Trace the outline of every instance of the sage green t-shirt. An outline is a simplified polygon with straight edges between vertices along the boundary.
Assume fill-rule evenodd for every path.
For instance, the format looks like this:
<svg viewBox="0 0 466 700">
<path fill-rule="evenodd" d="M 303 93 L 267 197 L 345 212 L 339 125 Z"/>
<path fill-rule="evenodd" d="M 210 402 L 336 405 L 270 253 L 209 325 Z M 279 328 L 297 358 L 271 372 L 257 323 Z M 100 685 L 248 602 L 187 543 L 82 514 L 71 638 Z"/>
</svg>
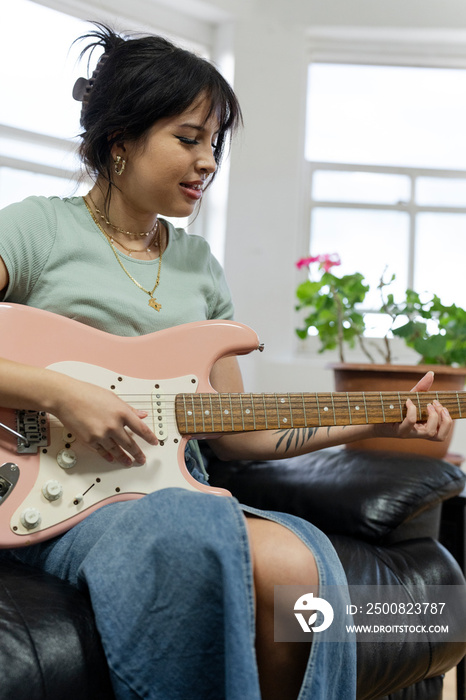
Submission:
<svg viewBox="0 0 466 700">
<path fill-rule="evenodd" d="M 3 300 L 33 306 L 57 313 L 117 335 L 136 336 L 189 322 L 210 319 L 231 319 L 233 314 L 231 296 L 221 267 L 203 238 L 185 232 L 164 221 L 169 233 L 168 247 L 163 254 L 159 286 L 153 295 L 162 306 L 159 312 L 149 306 L 149 296 L 135 285 L 120 266 L 108 241 L 96 226 L 81 197 L 65 198 L 30 197 L 0 211 L 0 254 L 6 265 L 10 279 Z M 121 260 L 132 277 L 146 290 L 153 290 L 160 260 L 141 261 L 121 253 Z"/>
</svg>

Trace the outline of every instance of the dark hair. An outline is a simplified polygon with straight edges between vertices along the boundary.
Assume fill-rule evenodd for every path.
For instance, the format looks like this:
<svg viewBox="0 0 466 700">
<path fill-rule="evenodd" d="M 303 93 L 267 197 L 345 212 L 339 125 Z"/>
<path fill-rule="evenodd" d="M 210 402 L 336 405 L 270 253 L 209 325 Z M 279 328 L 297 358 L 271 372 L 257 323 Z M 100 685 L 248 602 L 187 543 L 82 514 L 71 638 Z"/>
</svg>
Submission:
<svg viewBox="0 0 466 700">
<path fill-rule="evenodd" d="M 81 124 L 84 130 L 79 151 L 87 171 L 94 176 L 101 176 L 112 185 L 112 165 L 110 151 L 115 142 L 126 140 L 136 141 L 142 138 L 158 119 L 179 115 L 190 107 L 200 96 L 205 95 L 210 103 L 208 119 L 214 112 L 219 121 L 220 127 L 214 153 L 215 163 L 220 164 L 227 138 L 242 122 L 240 106 L 232 88 L 212 64 L 191 52 L 178 47 L 163 37 L 152 35 L 132 37 L 118 35 L 105 25 L 94 23 L 97 29 L 83 36 L 78 40 L 93 39 L 81 52 L 81 58 L 89 51 L 89 59 L 96 47 L 102 47 L 104 52 L 87 86 L 81 116 Z"/>
</svg>

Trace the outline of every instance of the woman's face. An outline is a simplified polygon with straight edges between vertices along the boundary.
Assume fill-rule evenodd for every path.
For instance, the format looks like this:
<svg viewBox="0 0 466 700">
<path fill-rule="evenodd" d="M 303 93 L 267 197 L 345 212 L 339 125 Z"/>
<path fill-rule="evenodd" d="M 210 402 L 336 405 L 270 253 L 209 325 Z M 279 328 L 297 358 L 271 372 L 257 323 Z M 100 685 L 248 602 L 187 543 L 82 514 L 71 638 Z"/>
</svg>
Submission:
<svg viewBox="0 0 466 700">
<path fill-rule="evenodd" d="M 205 98 L 201 98 L 180 115 L 162 119 L 156 122 L 141 141 L 115 144 L 112 150 L 112 156 L 121 155 L 126 161 L 126 168 L 120 177 L 115 176 L 116 188 L 113 192 L 129 212 L 136 216 L 159 214 L 167 216 L 183 217 L 189 216 L 200 199 L 207 180 L 216 170 L 216 164 L 213 153 L 219 126 L 214 113 L 206 120 L 210 105 Z"/>
</svg>

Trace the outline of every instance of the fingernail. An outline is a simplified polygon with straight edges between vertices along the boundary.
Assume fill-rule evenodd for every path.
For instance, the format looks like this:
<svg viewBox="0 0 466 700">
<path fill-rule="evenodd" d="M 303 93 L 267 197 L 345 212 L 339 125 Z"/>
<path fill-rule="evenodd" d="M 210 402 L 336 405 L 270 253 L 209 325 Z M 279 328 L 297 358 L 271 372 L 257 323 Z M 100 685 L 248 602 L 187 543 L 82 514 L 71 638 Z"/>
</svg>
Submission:
<svg viewBox="0 0 466 700">
<path fill-rule="evenodd" d="M 445 416 L 449 417 L 450 415 L 448 409 L 444 408 L 443 407 L 443 412 Z"/>
</svg>

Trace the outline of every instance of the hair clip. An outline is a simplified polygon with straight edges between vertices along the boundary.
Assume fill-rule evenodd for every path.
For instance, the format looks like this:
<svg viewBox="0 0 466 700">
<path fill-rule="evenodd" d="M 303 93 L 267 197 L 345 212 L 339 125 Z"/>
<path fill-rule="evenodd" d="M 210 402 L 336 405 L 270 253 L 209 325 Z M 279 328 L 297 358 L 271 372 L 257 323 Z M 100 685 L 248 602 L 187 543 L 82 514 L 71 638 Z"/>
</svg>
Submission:
<svg viewBox="0 0 466 700">
<path fill-rule="evenodd" d="M 73 86 L 72 95 L 76 101 L 87 102 L 87 99 L 100 70 L 108 57 L 108 54 L 104 53 L 100 58 L 94 71 L 89 79 L 82 77 L 78 78 Z"/>
<path fill-rule="evenodd" d="M 87 88 L 90 87 L 89 80 L 83 77 L 79 77 L 76 81 L 73 87 L 72 94 L 73 98 L 77 101 L 81 101 L 82 103 Z"/>
</svg>

